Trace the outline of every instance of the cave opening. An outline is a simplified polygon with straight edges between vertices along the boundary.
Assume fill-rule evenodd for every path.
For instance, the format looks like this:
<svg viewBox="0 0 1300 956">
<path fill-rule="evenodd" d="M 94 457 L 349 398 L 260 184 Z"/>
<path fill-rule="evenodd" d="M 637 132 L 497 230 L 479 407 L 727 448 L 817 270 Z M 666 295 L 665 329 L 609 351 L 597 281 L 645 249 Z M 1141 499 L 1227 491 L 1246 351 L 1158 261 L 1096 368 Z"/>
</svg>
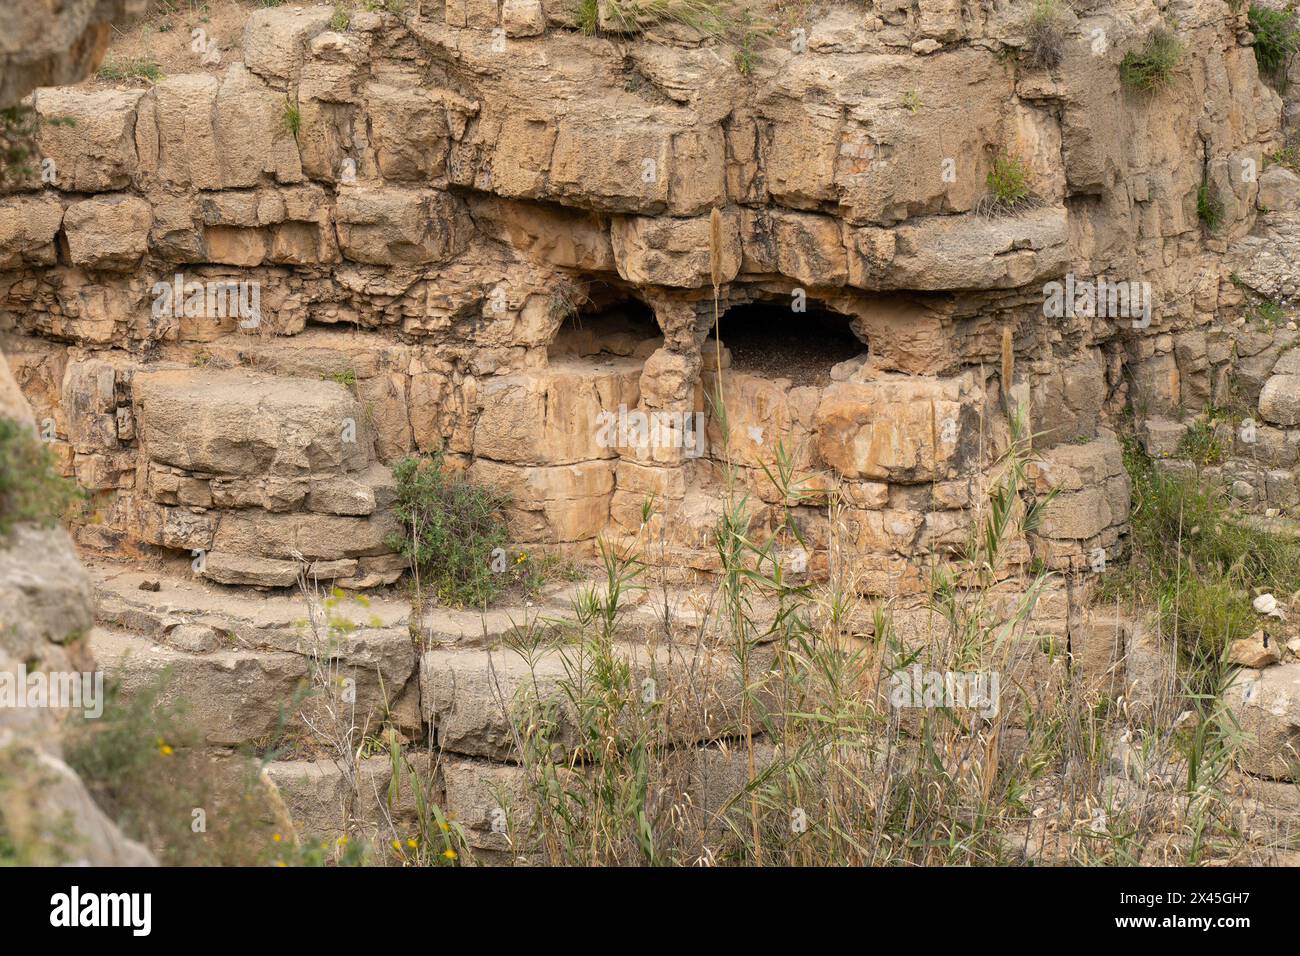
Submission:
<svg viewBox="0 0 1300 956">
<path fill-rule="evenodd" d="M 548 350 L 551 359 L 570 357 L 646 357 L 662 340 L 662 334 L 652 309 L 642 301 L 597 289 L 580 304 L 574 306 L 562 321 Z"/>
<path fill-rule="evenodd" d="M 806 312 L 794 312 L 787 303 L 759 301 L 732 307 L 723 314 L 720 324 L 722 345 L 731 352 L 731 370 L 768 377 L 789 379 L 796 385 L 826 386 L 830 384 L 832 367 L 842 362 L 866 356 L 870 347 L 851 330 L 850 317 L 811 305 Z"/>
</svg>

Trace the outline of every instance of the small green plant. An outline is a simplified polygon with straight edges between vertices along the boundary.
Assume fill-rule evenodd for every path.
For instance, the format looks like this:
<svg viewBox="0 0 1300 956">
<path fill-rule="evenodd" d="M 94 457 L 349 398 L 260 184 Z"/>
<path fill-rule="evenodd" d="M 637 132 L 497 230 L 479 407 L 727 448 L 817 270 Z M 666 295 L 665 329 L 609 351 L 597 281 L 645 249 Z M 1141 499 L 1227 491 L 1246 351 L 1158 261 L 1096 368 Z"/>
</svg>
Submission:
<svg viewBox="0 0 1300 956">
<path fill-rule="evenodd" d="M 989 193 L 980 203 L 979 212 L 986 215 L 1004 215 L 1014 213 L 1031 204 L 1032 199 L 1029 188 L 1027 171 L 1023 160 L 1019 157 L 1003 152 L 995 156 L 990 170 L 986 178 L 986 183 Z"/>
<path fill-rule="evenodd" d="M 902 104 L 909 112 L 914 113 L 923 105 L 916 90 L 910 90 L 902 97 Z"/>
<path fill-rule="evenodd" d="M 1201 467 L 1222 463 L 1226 456 L 1225 450 L 1216 433 L 1213 422 L 1199 419 L 1191 424 L 1180 440 L 1178 450 L 1179 456 L 1191 460 Z"/>
<path fill-rule="evenodd" d="M 301 109 L 291 100 L 286 98 L 283 114 L 283 123 L 286 130 L 297 139 L 301 128 L 302 120 Z"/>
<path fill-rule="evenodd" d="M 1224 216 L 1224 206 L 1208 181 L 1204 181 L 1197 190 L 1197 217 L 1209 232 L 1215 232 L 1222 223 Z"/>
<path fill-rule="evenodd" d="M 34 170 L 29 161 L 34 157 L 34 144 L 37 128 L 37 115 L 30 107 L 20 104 L 0 110 L 0 185 L 21 181 L 32 175 Z"/>
<path fill-rule="evenodd" d="M 507 541 L 504 517 L 506 498 L 448 473 L 442 451 L 423 457 L 408 456 L 393 467 L 398 489 L 395 513 L 403 528 L 403 534 L 390 539 L 389 545 L 407 559 L 415 575 L 417 593 L 427 587 L 439 601 L 454 605 L 486 606 L 498 593 L 502 583 L 493 568 L 494 552 L 499 564 Z"/>
<path fill-rule="evenodd" d="M 1279 303 L 1272 299 L 1262 298 L 1252 303 L 1247 312 L 1248 321 L 1269 330 L 1274 329 L 1285 323 L 1285 311 Z"/>
<path fill-rule="evenodd" d="M 351 390 L 355 391 L 357 383 L 357 377 L 354 369 L 348 368 L 335 371 L 324 376 L 327 380 L 333 381 Z"/>
<path fill-rule="evenodd" d="M 336 7 L 332 16 L 330 23 L 330 29 L 336 32 L 346 32 L 350 26 L 351 17 L 349 12 L 344 9 Z"/>
<path fill-rule="evenodd" d="M 1127 52 L 1120 63 L 1121 79 L 1125 86 L 1140 93 L 1154 92 L 1166 86 L 1171 79 L 1173 71 L 1180 61 L 1183 53 L 1182 45 L 1171 31 L 1166 28 L 1158 28 L 1152 32 L 1144 46 L 1139 50 Z"/>
<path fill-rule="evenodd" d="M 30 428 L 13 419 L 0 417 L 0 538 L 7 536 L 17 522 L 32 522 L 45 525 L 52 524 L 83 496 L 75 484 L 57 473 L 52 455 Z"/>
<path fill-rule="evenodd" d="M 1285 87 L 1290 65 L 1300 45 L 1300 32 L 1297 28 L 1294 8 L 1279 9 L 1252 3 L 1248 15 L 1250 32 L 1254 35 L 1253 46 L 1259 71 L 1272 79 L 1280 86 Z"/>
<path fill-rule="evenodd" d="M 1268 155 L 1267 159 L 1269 163 L 1282 166 L 1294 172 L 1300 173 L 1300 145 L 1289 144 Z"/>
<path fill-rule="evenodd" d="M 1063 55 L 1066 31 L 1065 17 L 1058 0 L 1037 0 L 1026 27 L 1027 60 L 1030 67 L 1050 69 L 1059 65 Z"/>
<path fill-rule="evenodd" d="M 734 57 L 734 61 L 738 71 L 744 76 L 748 76 L 752 74 L 759 61 L 759 47 L 765 36 L 765 32 L 755 27 L 752 14 L 746 12 L 740 22 L 737 41 L 737 47 Z"/>
<path fill-rule="evenodd" d="M 140 58 L 108 58 L 96 74 L 99 79 L 112 82 L 118 82 L 134 79 L 146 79 L 156 84 L 163 76 L 160 66 L 156 62 Z"/>
</svg>

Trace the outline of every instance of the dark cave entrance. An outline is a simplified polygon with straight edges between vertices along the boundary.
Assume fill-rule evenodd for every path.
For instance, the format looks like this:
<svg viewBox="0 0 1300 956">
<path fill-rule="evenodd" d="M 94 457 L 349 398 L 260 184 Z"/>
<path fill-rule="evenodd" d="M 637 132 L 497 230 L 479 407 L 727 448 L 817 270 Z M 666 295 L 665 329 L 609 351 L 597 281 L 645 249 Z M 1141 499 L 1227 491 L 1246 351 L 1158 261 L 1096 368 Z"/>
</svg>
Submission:
<svg viewBox="0 0 1300 956">
<path fill-rule="evenodd" d="M 842 362 L 865 356 L 870 349 L 852 330 L 849 317 L 811 304 L 806 312 L 795 312 L 785 303 L 761 301 L 734 306 L 723 314 L 720 322 L 722 343 L 731 353 L 731 370 L 773 378 L 787 378 L 796 386 L 807 385 L 822 387 L 829 385 L 831 368 Z"/>
<path fill-rule="evenodd" d="M 662 333 L 652 309 L 642 301 L 632 298 L 604 295 L 598 289 L 592 297 L 574 309 L 564 318 L 548 350 L 550 359 L 565 357 L 647 357 L 662 340 Z M 657 342 L 652 349 L 648 344 L 651 340 Z"/>
</svg>

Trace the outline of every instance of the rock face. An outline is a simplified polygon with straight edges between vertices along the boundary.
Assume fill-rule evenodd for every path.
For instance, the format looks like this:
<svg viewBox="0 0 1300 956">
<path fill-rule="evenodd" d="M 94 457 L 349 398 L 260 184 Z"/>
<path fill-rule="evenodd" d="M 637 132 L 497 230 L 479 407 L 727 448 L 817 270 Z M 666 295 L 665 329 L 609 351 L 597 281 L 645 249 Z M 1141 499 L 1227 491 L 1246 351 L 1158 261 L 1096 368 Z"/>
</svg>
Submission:
<svg viewBox="0 0 1300 956">
<path fill-rule="evenodd" d="M 779 507 L 762 473 L 782 442 L 802 466 L 839 481 L 853 503 L 867 590 L 885 562 L 927 562 L 967 533 L 971 485 L 1006 444 L 1005 392 L 1027 411 L 1041 450 L 1065 456 L 1037 490 L 1065 485 L 1041 532 L 1021 550 L 1057 567 L 1078 566 L 1119 544 L 1129 495 L 1106 419 L 1138 388 L 1154 414 L 1209 401 L 1209 381 L 1223 366 L 1204 331 L 1227 273 L 1192 212 L 1205 158 L 1225 205 L 1227 239 L 1250 230 L 1259 189 L 1286 193 L 1282 177 L 1237 182 L 1221 172 L 1267 151 L 1279 137 L 1278 99 L 1261 83 L 1236 21 L 1209 3 L 1191 3 L 1180 17 L 1185 54 L 1168 89 L 1149 98 L 1122 89 L 1117 62 L 1155 22 L 1154 6 L 1127 1 L 1080 23 L 1050 76 L 1018 60 L 1019 25 L 995 13 L 872 14 L 836 4 L 808 24 L 807 48 L 766 47 L 748 78 L 683 28 L 622 24 L 625 40 L 574 33 L 567 15 L 531 1 L 391 14 L 357 11 L 341 33 L 330 6 L 265 8 L 246 17 L 234 59 L 174 72 L 152 86 L 41 89 L 34 98 L 41 125 L 39 149 L 59 173 L 0 200 L 0 310 L 15 328 L 8 344 L 18 379 L 82 485 L 113 497 L 103 523 L 78 533 L 87 546 L 141 545 L 204 556 L 203 574 L 216 582 L 286 586 L 296 552 L 347 585 L 389 582 L 402 570 L 386 552 L 387 468 L 403 454 L 442 448 L 474 478 L 510 494 L 516 540 L 589 552 L 598 535 L 634 535 L 647 492 L 666 517 L 668 565 L 707 572 L 715 559 L 698 534 L 699 517 L 720 494 L 715 465 L 731 459 L 758 506 L 754 528 L 771 525 Z M 1046 309 L 1050 284 L 1102 276 L 1150 286 L 1146 315 Z M 1022 171 L 1034 201 L 1011 216 L 990 213 L 988 175 L 999 155 Z M 729 449 L 712 414 L 713 281 L 728 366 Z M 1292 428 L 1287 376 L 1273 375 L 1258 397 L 1267 428 Z M 1084 42 L 1094 25 L 1115 39 L 1101 55 Z M 821 342 L 828 320 L 845 343 L 838 354 Z M 889 593 L 905 593 L 916 577 L 890 575 Z M 857 354 L 859 362 L 833 382 L 830 370 Z M 1205 152 L 1182 133 L 1203 128 Z"/>
<path fill-rule="evenodd" d="M 860 592 L 893 600 L 902 631 L 923 629 L 927 575 L 974 533 L 983 488 L 1009 444 L 1015 411 L 1034 438 L 1025 498 L 1054 496 L 1034 531 L 1009 544 L 995 573 L 1011 587 L 1027 567 L 1092 571 L 1123 549 L 1131 497 L 1117 426 L 1127 407 L 1151 456 L 1184 463 L 1195 415 L 1242 406 L 1250 423 L 1209 422 L 1228 460 L 1211 466 L 1240 499 L 1262 508 L 1300 505 L 1300 332 L 1243 320 L 1260 296 L 1286 303 L 1300 294 L 1297 177 L 1263 160 L 1283 143 L 1283 101 L 1260 79 L 1241 10 L 1202 0 L 1177 4 L 1181 59 L 1158 93 L 1126 89 L 1118 66 L 1168 12 L 1153 0 L 1117 0 L 1070 17 L 1060 63 L 1047 71 L 1029 62 L 1022 10 L 830 2 L 803 14 L 800 42 L 766 44 L 740 72 L 731 35 L 716 39 L 647 13 L 630 22 L 601 0 L 594 35 L 569 2 L 449 0 L 394 12 L 283 5 L 243 12 L 215 57 L 194 55 L 159 79 L 67 85 L 82 49 L 54 58 L 0 20 L 1 104 L 34 78 L 39 172 L 0 191 L 0 334 L 18 387 L 0 375 L 0 401 L 28 400 L 61 465 L 97 502 L 72 534 L 97 559 L 98 654 L 140 688 L 169 668 L 216 748 L 246 745 L 267 736 L 311 667 L 284 597 L 231 590 L 291 588 L 305 565 L 315 579 L 358 590 L 396 582 L 393 463 L 438 449 L 473 481 L 508 495 L 513 544 L 588 557 L 599 540 L 658 539 L 648 559 L 687 579 L 719 570 L 710 536 L 730 470 L 745 497 L 751 538 L 761 544 L 792 506 L 808 539 L 810 574 L 830 567 L 830 504 L 848 538 L 839 556 Z M 517 662 L 497 658 L 480 620 L 438 619 L 434 644 L 413 652 L 400 614 L 359 626 L 336 658 L 355 675 L 361 706 L 447 749 L 442 785 L 485 849 L 499 849 L 483 784 L 518 785 L 510 734 L 501 699 L 529 688 Z M 1040 602 L 1042 631 L 1066 638 L 1089 683 L 1151 706 L 1172 683 L 1161 647 L 1139 628 L 1072 628 L 1059 592 Z M 84 627 L 85 585 L 61 540 L 46 547 L 41 613 L 24 613 L 12 638 L 26 655 Z M 106 560 L 121 553 L 185 559 L 198 581 L 134 600 Z M 1253 772 L 1278 777 L 1289 734 L 1270 667 L 1247 702 L 1262 742 Z M 736 730 L 727 673 L 710 682 L 716 726 L 673 728 L 685 755 L 731 766 L 704 743 Z M 59 29 L 103 52 L 99 20 L 125 4 L 73 0 Z M 296 808 L 340 781 L 289 760 L 272 772 Z M 793 507 L 768 478 L 789 463 L 807 494 Z M 991 173 L 1023 178 L 1028 200 L 1008 209 Z M 544 659 L 533 676 L 552 690 L 561 664 Z M 1197 215 L 1207 190 L 1223 212 L 1216 226 Z M 1026 680 L 1055 679 L 1030 652 Z"/>
</svg>

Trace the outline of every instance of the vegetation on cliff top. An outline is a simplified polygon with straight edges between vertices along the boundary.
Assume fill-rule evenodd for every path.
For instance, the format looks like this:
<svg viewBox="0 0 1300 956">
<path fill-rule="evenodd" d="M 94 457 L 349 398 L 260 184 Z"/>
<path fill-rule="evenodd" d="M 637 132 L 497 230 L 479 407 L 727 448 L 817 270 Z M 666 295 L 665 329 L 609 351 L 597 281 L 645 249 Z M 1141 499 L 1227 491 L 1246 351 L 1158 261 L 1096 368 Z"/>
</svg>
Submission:
<svg viewBox="0 0 1300 956">
<path fill-rule="evenodd" d="M 1274 80 L 1279 86 L 1285 89 L 1290 66 L 1300 45 L 1300 31 L 1297 27 L 1295 10 L 1290 7 L 1282 9 L 1252 3 L 1248 15 L 1250 31 L 1254 36 L 1253 47 L 1260 72 Z"/>
</svg>

